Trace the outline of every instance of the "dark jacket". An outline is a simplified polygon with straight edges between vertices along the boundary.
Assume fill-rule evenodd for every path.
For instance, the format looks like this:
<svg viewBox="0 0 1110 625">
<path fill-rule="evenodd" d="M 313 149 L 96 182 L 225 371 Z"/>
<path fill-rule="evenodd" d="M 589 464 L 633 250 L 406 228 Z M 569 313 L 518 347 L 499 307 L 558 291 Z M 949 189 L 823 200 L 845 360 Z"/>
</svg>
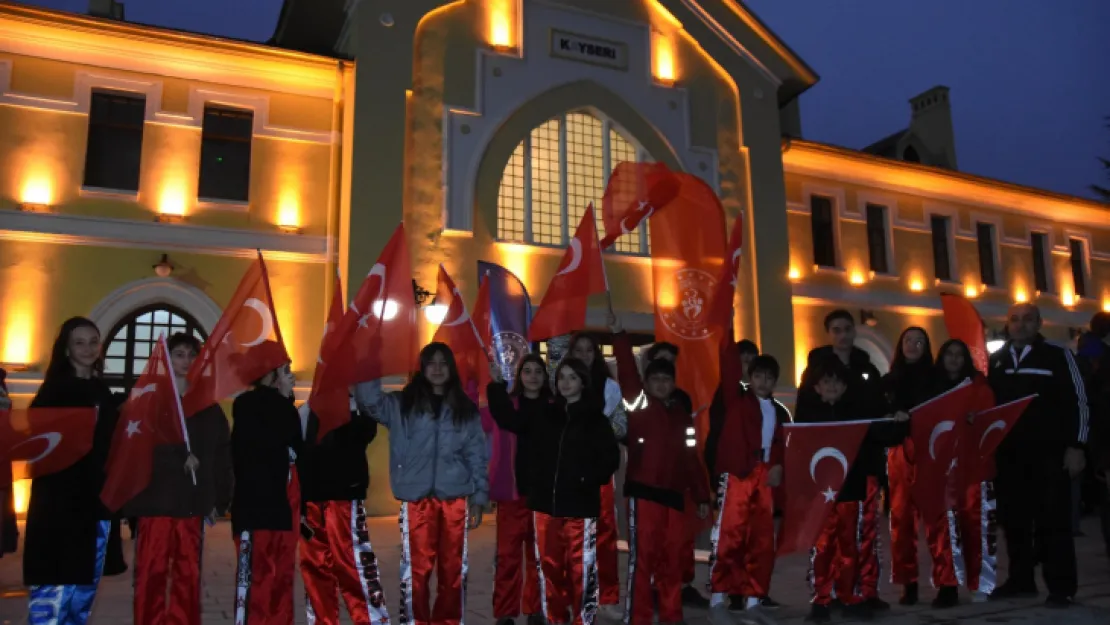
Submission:
<svg viewBox="0 0 1110 625">
<path fill-rule="evenodd" d="M 518 443 L 530 459 L 527 479 L 527 501 L 531 510 L 562 518 L 597 518 L 600 513 L 600 487 L 609 482 L 619 465 L 620 451 L 612 428 L 605 416 L 601 400 L 591 396 L 569 405 L 560 399 L 553 400 L 521 398 L 519 407 L 514 406 L 504 383 L 491 383 L 486 387 L 490 411 L 498 426 L 518 435 Z"/>
<path fill-rule="evenodd" d="M 1024 462 L 1046 460 L 1055 463 L 1061 461 L 1066 447 L 1082 447 L 1086 444 L 1089 426 L 1089 409 L 1085 386 L 1078 367 L 1070 351 L 1047 342 L 1039 335 L 1023 350 L 1016 350 L 1010 341 L 991 356 L 988 379 L 999 405 L 1036 393 L 1038 397 L 1031 404 L 999 446 L 996 455 L 1000 463 L 1010 460 Z"/>
<path fill-rule="evenodd" d="M 196 471 L 196 485 L 192 484 L 192 475 L 183 468 L 189 454 L 184 444 L 159 445 L 154 452 L 150 485 L 123 508 L 122 516 L 127 517 L 158 517 L 189 518 L 206 516 L 215 509 L 218 516 L 225 515 L 230 504 L 233 480 L 232 471 L 230 429 L 225 414 L 218 404 L 213 404 L 185 420 L 193 455 L 198 459 L 199 465 Z"/>
<path fill-rule="evenodd" d="M 105 478 L 105 466 L 123 395 L 114 395 L 102 380 L 66 377 L 44 382 L 32 403 L 32 407 L 71 407 L 96 406 L 98 410 L 93 435 L 93 446 L 88 454 L 65 470 L 33 479 L 28 511 L 23 559 L 24 585 L 61 585 L 93 583 L 96 565 L 97 521 L 110 519 L 111 515 L 100 502 L 100 494 Z"/>
<path fill-rule="evenodd" d="M 307 502 L 350 501 L 365 499 L 369 485 L 369 473 L 366 449 L 377 433 L 378 424 L 367 414 L 353 411 L 349 422 L 327 433 L 323 439 L 305 450 L 303 457 L 298 463 L 301 486 L 302 500 Z M 315 413 L 309 412 L 305 441 L 316 441 L 320 423 Z"/>
<path fill-rule="evenodd" d="M 933 365 L 920 362 L 914 363 L 905 363 L 899 370 L 890 372 L 881 378 L 884 395 L 890 412 L 907 412 L 938 395 L 937 389 L 938 385 L 936 370 Z M 902 440 L 901 445 L 904 451 L 905 457 L 911 463 L 915 461 L 915 453 L 909 421 L 897 427 L 901 432 L 895 430 L 891 433 Z"/>
<path fill-rule="evenodd" d="M 235 399 L 233 406 L 232 454 L 235 480 L 231 509 L 233 532 L 260 530 L 288 531 L 294 529 L 293 519 L 295 511 L 291 508 L 287 493 L 290 471 L 291 450 L 298 459 L 303 451 L 300 418 L 292 399 L 283 396 L 275 389 L 268 387 L 258 387 L 242 394 Z"/>
</svg>

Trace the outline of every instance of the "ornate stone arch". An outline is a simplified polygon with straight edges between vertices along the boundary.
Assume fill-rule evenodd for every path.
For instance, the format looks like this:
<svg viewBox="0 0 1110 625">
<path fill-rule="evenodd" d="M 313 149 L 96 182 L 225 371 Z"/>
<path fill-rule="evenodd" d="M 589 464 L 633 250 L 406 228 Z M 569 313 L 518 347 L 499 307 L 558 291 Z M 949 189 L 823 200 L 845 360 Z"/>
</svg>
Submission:
<svg viewBox="0 0 1110 625">
<path fill-rule="evenodd" d="M 98 327 L 102 336 L 107 336 L 116 325 L 139 309 L 157 304 L 168 304 L 192 315 L 203 328 L 206 334 L 210 333 L 222 314 L 222 310 L 209 296 L 199 289 L 182 281 L 171 278 L 149 278 L 129 283 L 118 288 L 100 301 L 90 312 L 89 317 Z"/>
<path fill-rule="evenodd" d="M 876 368 L 884 375 L 889 371 L 894 352 L 891 343 L 879 333 L 867 326 L 857 325 L 857 333 L 855 346 L 867 352 Z"/>
</svg>

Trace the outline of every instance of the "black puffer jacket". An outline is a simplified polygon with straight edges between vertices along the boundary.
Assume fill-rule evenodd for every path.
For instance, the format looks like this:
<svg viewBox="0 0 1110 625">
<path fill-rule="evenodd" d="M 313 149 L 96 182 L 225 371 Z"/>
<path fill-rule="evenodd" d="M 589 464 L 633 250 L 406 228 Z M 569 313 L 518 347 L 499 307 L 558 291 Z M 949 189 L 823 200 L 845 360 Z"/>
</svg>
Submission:
<svg viewBox="0 0 1110 625">
<path fill-rule="evenodd" d="M 306 449 L 298 465 L 301 482 L 302 500 L 306 502 L 349 501 L 365 499 L 369 483 L 369 474 L 366 448 L 376 436 L 378 424 L 367 414 L 353 411 L 349 422 L 327 433 L 319 443 L 315 443 L 320 423 L 314 411 L 309 414 L 306 432 Z"/>
<path fill-rule="evenodd" d="M 620 459 L 619 447 L 611 426 L 604 415 L 602 402 L 591 396 L 569 405 L 560 399 L 554 400 L 521 398 L 519 407 L 514 406 L 504 383 L 491 383 L 487 390 L 490 412 L 498 426 L 517 435 L 520 448 L 529 459 L 526 490 L 529 509 L 556 517 L 573 518 L 596 518 L 600 512 L 600 488 L 610 480 L 618 467 Z"/>
</svg>

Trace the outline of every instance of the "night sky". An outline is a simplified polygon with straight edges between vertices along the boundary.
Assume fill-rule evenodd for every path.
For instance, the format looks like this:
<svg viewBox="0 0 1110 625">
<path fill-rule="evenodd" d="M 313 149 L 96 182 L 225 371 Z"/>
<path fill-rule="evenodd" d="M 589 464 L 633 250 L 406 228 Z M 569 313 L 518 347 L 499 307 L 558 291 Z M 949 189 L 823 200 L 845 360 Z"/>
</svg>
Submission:
<svg viewBox="0 0 1110 625">
<path fill-rule="evenodd" d="M 802 96 L 803 132 L 808 139 L 859 148 L 909 125 L 909 98 L 939 83 L 950 87 L 960 170 L 1090 198 L 1089 184 L 1110 185 L 1096 157 L 1110 158 L 1110 132 L 1103 119 L 1110 114 L 1110 0 L 932 0 L 745 0 L 755 13 L 822 77 L 818 84 Z M 252 40 L 268 40 L 276 22 L 282 0 L 126 0 L 126 17 L 132 21 Z M 83 13 L 88 0 L 34 0 L 29 3 Z"/>
</svg>

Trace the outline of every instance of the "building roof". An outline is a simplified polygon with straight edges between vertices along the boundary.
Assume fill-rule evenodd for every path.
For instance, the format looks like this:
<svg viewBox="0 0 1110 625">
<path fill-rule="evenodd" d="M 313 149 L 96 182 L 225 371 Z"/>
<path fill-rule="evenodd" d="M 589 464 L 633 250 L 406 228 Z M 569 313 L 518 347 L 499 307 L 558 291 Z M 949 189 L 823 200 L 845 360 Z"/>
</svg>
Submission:
<svg viewBox="0 0 1110 625">
<path fill-rule="evenodd" d="M 909 129 L 907 128 L 891 134 L 865 147 L 860 151 L 867 153 L 888 158 L 897 158 L 897 147 L 900 141 L 909 133 Z"/>
<path fill-rule="evenodd" d="M 316 54 L 336 56 L 335 48 L 347 17 L 346 0 L 283 0 L 281 9 L 274 33 L 269 41 L 270 45 Z"/>
</svg>

